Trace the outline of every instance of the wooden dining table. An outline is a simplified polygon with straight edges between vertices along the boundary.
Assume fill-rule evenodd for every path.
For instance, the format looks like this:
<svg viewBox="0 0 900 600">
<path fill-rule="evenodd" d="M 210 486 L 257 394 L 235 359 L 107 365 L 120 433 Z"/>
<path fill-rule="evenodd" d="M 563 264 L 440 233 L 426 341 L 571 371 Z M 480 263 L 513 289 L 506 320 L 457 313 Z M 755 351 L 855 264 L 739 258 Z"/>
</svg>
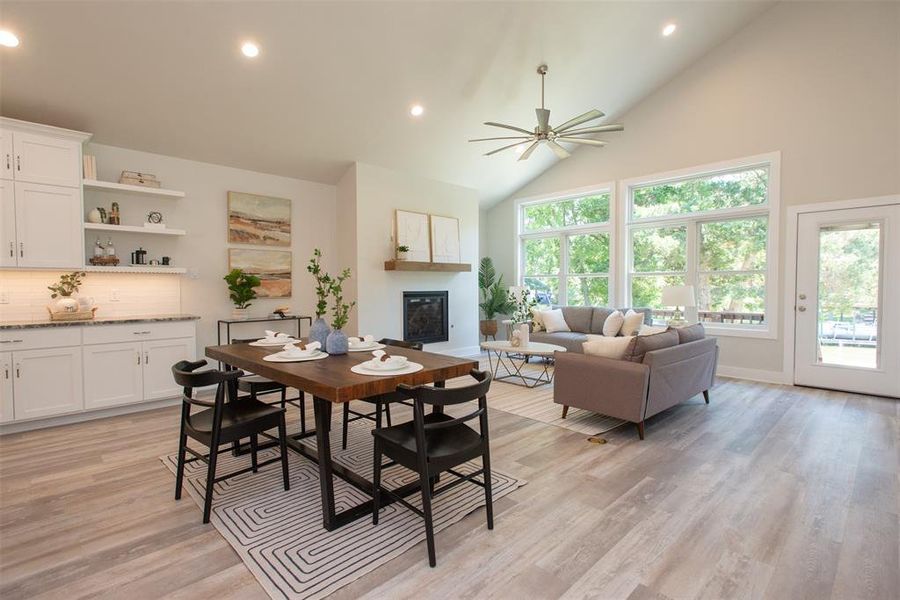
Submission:
<svg viewBox="0 0 900 600">
<path fill-rule="evenodd" d="M 289 448 L 318 464 L 323 524 L 329 532 L 347 524 L 366 514 L 371 514 L 372 500 L 367 501 L 338 512 L 335 508 L 334 483 L 335 475 L 371 496 L 374 490 L 372 482 L 345 466 L 332 460 L 330 432 L 333 405 L 393 392 L 399 384 L 417 385 L 432 384 L 441 388 L 447 380 L 465 375 L 478 367 L 477 361 L 404 348 L 385 348 L 389 353 L 406 356 L 411 362 L 422 364 L 424 368 L 416 373 L 400 375 L 371 376 L 352 373 L 350 368 L 371 358 L 369 353 L 363 352 L 332 356 L 319 360 L 289 363 L 264 361 L 263 357 L 281 350 L 281 348 L 254 347 L 248 344 L 231 344 L 206 347 L 206 356 L 226 365 L 248 371 L 312 395 L 315 419 L 315 430 L 288 436 Z M 402 496 L 418 491 L 418 482 L 403 487 L 394 492 Z M 316 450 L 303 443 L 302 439 L 315 435 Z M 388 501 L 383 493 L 382 505 Z"/>
</svg>

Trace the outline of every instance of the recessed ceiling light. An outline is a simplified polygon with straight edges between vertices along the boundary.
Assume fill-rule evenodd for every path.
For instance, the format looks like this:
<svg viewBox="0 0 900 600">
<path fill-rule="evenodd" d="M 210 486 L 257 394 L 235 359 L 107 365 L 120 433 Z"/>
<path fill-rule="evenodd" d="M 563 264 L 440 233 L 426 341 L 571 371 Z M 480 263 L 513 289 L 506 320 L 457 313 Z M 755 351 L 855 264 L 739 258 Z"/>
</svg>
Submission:
<svg viewBox="0 0 900 600">
<path fill-rule="evenodd" d="M 671 35 L 676 31 L 677 27 L 676 23 L 668 23 L 663 27 L 662 32 L 663 36 L 667 37 Z"/>
<path fill-rule="evenodd" d="M 424 107 L 419 104 L 415 104 L 410 107 L 410 115 L 414 117 L 418 117 L 424 114 Z"/>
<path fill-rule="evenodd" d="M 7 30 L 0 30 L 0 45 L 7 47 L 17 47 L 19 44 L 19 40 L 17 36 L 11 32 Z"/>
<path fill-rule="evenodd" d="M 259 48 L 254 42 L 247 41 L 242 44 L 241 49 L 242 52 L 246 57 L 251 58 L 258 56 L 259 52 Z"/>
</svg>

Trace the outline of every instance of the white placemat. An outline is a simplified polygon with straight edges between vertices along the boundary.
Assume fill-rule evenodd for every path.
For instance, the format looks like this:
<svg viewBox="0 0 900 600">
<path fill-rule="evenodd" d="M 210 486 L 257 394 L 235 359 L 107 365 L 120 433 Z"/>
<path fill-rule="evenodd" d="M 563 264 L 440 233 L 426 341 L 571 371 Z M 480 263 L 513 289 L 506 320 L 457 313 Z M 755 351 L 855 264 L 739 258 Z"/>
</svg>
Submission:
<svg viewBox="0 0 900 600">
<path fill-rule="evenodd" d="M 295 343 L 300 341 L 294 338 L 288 338 L 284 340 L 271 341 L 264 338 L 259 340 L 252 342 L 248 345 L 259 347 L 270 347 L 283 346 L 290 343 Z"/>
<path fill-rule="evenodd" d="M 309 356 L 293 357 L 284 355 L 284 351 L 264 356 L 262 360 L 269 362 L 279 362 L 283 363 L 290 362 L 302 362 L 307 361 L 320 360 L 328 357 L 328 354 L 320 351 L 319 353 Z"/>
<path fill-rule="evenodd" d="M 358 374 L 374 376 L 393 376 L 409 374 L 417 372 L 425 368 L 420 363 L 409 362 L 404 368 L 387 371 L 385 370 L 374 370 L 366 366 L 366 363 L 362 363 L 351 367 L 351 371 Z"/>
<path fill-rule="evenodd" d="M 384 344 L 377 343 L 373 345 L 366 347 L 355 348 L 351 345 L 348 349 L 349 352 L 360 352 L 373 351 L 386 348 Z"/>
</svg>

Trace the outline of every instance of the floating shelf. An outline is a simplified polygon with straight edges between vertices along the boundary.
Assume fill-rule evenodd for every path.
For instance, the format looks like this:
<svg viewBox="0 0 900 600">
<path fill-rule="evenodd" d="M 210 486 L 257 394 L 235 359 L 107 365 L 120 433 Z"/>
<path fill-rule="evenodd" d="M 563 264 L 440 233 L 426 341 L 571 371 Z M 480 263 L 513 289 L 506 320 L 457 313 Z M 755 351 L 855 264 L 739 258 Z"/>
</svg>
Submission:
<svg viewBox="0 0 900 600">
<path fill-rule="evenodd" d="M 185 197 L 185 192 L 165 189 L 117 183 L 98 180 L 83 179 L 83 188 L 88 189 L 113 191 L 138 195 L 171 198 L 181 198 Z"/>
<path fill-rule="evenodd" d="M 467 272 L 471 271 L 471 264 L 467 263 L 440 263 L 428 262 L 406 261 L 389 260 L 384 262 L 384 270 L 389 271 L 419 271 L 442 272 Z"/>
<path fill-rule="evenodd" d="M 114 225 L 99 223 L 85 223 L 83 227 L 87 230 L 92 230 L 116 232 L 123 232 L 145 234 L 182 236 L 186 234 L 185 230 L 169 228 L 161 229 L 151 228 L 140 226 L 132 226 Z"/>
<path fill-rule="evenodd" d="M 129 265 L 117 266 L 103 266 L 85 265 L 83 270 L 87 272 L 133 273 L 142 274 L 183 274 L 187 272 L 186 268 L 180 267 L 148 265 L 136 266 Z"/>
</svg>

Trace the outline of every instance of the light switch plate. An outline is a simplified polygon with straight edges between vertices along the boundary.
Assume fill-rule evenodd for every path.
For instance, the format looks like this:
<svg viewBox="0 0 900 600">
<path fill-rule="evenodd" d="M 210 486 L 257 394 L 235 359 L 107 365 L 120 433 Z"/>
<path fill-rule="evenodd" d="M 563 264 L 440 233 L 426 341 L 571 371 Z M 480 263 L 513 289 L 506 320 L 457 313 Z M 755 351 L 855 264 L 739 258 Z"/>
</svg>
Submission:
<svg viewBox="0 0 900 600">
<path fill-rule="evenodd" d="M 119 302 L 120 298 L 119 289 L 115 288 L 111 288 L 113 289 L 110 289 L 110 302 Z"/>
<path fill-rule="evenodd" d="M 10 303 L 10 299 L 9 292 L 4 290 L 5 291 L 0 291 L 0 304 L 8 304 Z"/>
</svg>

